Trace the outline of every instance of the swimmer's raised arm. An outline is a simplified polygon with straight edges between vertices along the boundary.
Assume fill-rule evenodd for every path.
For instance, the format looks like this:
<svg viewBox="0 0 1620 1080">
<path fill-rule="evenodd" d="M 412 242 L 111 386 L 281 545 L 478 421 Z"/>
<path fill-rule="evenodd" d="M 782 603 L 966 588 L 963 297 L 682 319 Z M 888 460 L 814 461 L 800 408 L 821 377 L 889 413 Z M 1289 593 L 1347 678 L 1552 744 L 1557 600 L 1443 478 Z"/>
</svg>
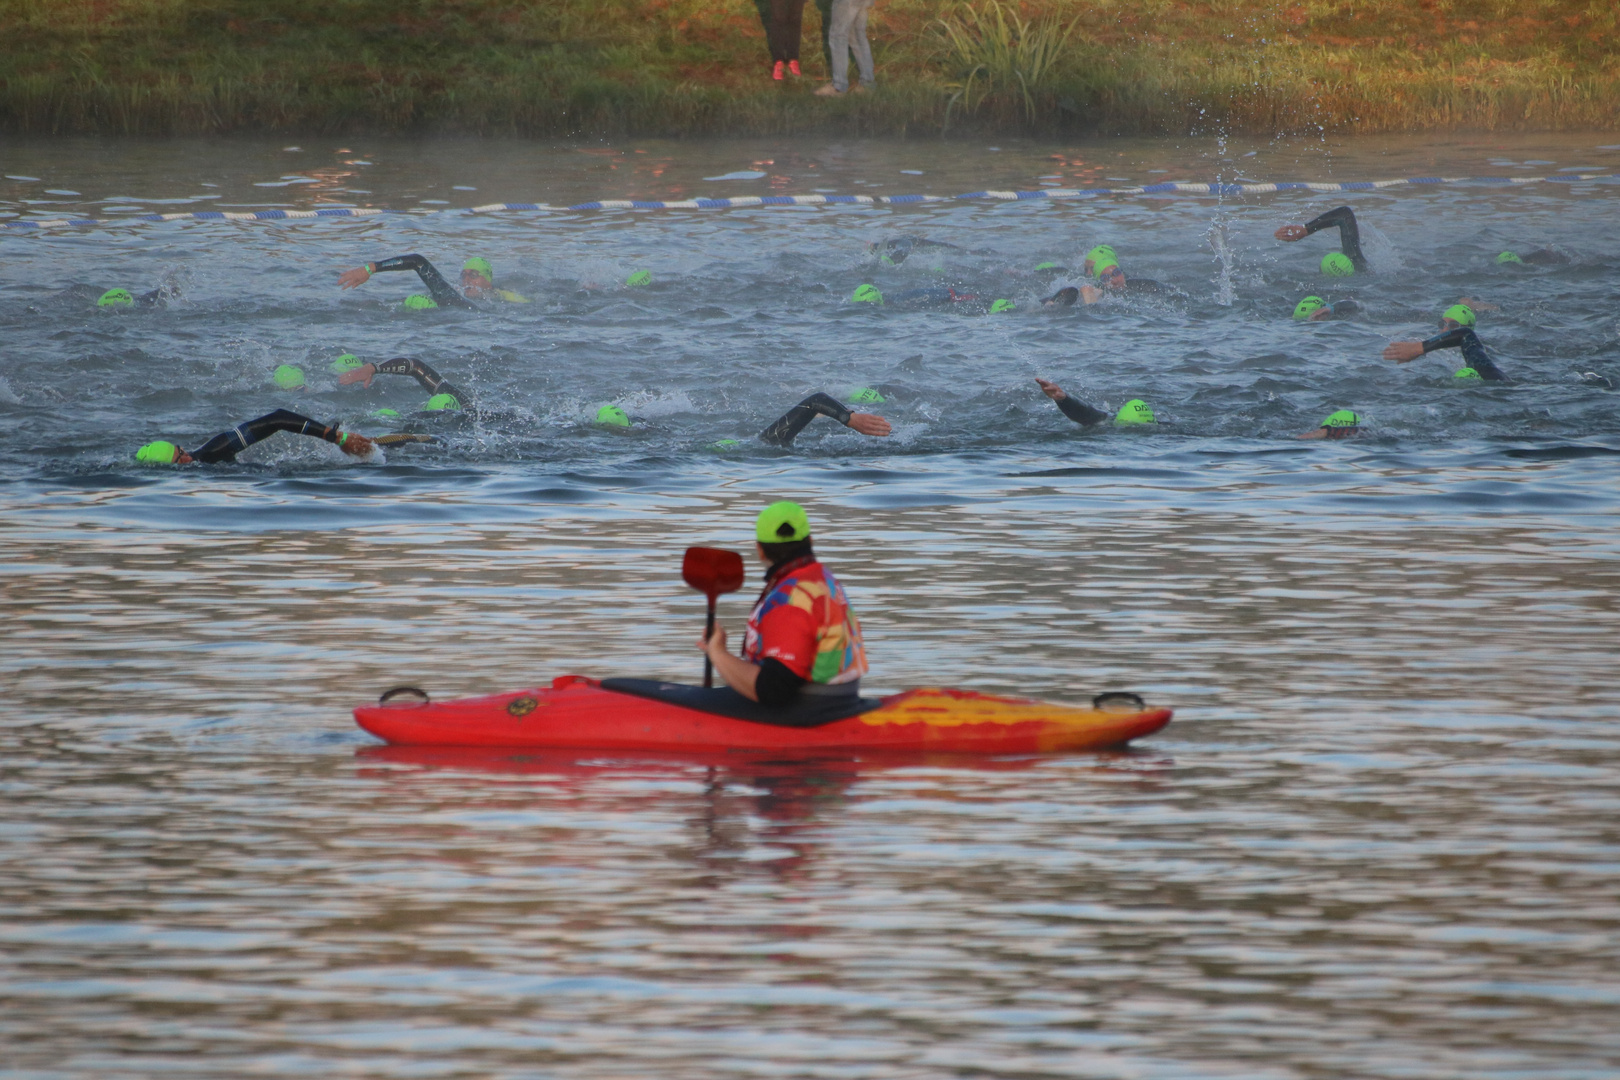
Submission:
<svg viewBox="0 0 1620 1080">
<path fill-rule="evenodd" d="M 173 463 L 185 464 L 195 461 L 206 464 L 234 461 L 235 456 L 248 447 L 278 432 L 287 432 L 319 438 L 338 446 L 346 454 L 358 457 L 368 456 L 372 450 L 372 442 L 362 435 L 342 432 L 337 425 L 323 425 L 309 418 L 285 409 L 278 409 L 273 412 L 243 423 L 217 435 L 195 451 L 178 453 Z"/>
<path fill-rule="evenodd" d="M 414 270 L 428 289 L 434 300 L 442 307 L 455 307 L 471 310 L 478 309 L 448 283 L 424 256 L 415 253 L 372 263 L 346 271 L 338 278 L 342 289 L 356 288 L 369 280 L 372 275 L 386 272 Z"/>
<path fill-rule="evenodd" d="M 888 436 L 892 429 L 888 421 L 876 415 L 853 412 L 825 393 L 818 393 L 805 398 L 761 433 L 758 438 L 770 445 L 787 446 L 817 415 L 829 417 L 863 434 L 876 437 Z"/>
<path fill-rule="evenodd" d="M 1455 348 L 1461 349 L 1466 366 L 1473 368 L 1484 381 L 1506 381 L 1506 376 L 1492 361 L 1474 330 L 1470 327 L 1459 326 L 1423 341 L 1403 341 L 1391 343 L 1382 353 L 1384 359 L 1404 364 L 1436 350 Z"/>
<path fill-rule="evenodd" d="M 431 395 L 444 393 L 452 395 L 462 404 L 471 404 L 471 398 L 444 379 L 431 367 L 418 359 L 406 357 L 397 357 L 378 363 L 369 363 L 339 376 L 339 385 L 346 385 L 361 381 L 368 389 L 374 376 L 378 374 L 393 374 L 410 376 Z"/>
<path fill-rule="evenodd" d="M 1325 228 L 1337 226 L 1340 233 L 1341 250 L 1351 261 L 1357 271 L 1365 272 L 1369 268 L 1359 244 L 1359 228 L 1352 210 L 1349 206 L 1342 206 L 1321 215 L 1304 225 L 1286 225 L 1275 231 L 1274 238 L 1287 242 L 1294 242 Z"/>
<path fill-rule="evenodd" d="M 1066 417 L 1079 424 L 1087 426 L 1099 423 L 1109 418 L 1109 414 L 1096 409 L 1072 397 L 1051 381 L 1036 377 L 1036 381 L 1044 394 L 1053 400 Z"/>
</svg>

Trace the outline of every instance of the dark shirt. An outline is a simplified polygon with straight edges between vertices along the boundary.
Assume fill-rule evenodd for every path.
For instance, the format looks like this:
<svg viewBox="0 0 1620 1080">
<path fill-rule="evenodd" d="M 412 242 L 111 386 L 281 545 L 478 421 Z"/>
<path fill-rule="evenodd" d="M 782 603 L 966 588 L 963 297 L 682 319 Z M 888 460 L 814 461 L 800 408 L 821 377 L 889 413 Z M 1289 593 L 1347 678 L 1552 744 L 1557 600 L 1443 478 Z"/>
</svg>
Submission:
<svg viewBox="0 0 1620 1080">
<path fill-rule="evenodd" d="M 419 254 L 411 254 L 383 260 L 369 266 L 370 273 L 376 273 L 411 270 L 416 272 L 439 306 L 475 310 L 480 309 L 448 283 L 425 257 Z"/>
<path fill-rule="evenodd" d="M 1497 367 L 1488 355 L 1482 343 L 1472 328 L 1460 327 L 1423 341 L 1422 345 L 1424 354 L 1440 349 L 1459 348 L 1467 366 L 1474 368 L 1485 381 L 1507 381 L 1507 377 Z"/>
<path fill-rule="evenodd" d="M 1340 233 L 1341 250 L 1349 258 L 1358 272 L 1366 272 L 1370 269 L 1360 247 L 1358 225 L 1354 214 L 1350 207 L 1342 206 L 1319 216 L 1304 226 L 1307 234 L 1312 234 L 1325 228 L 1337 226 Z"/>
<path fill-rule="evenodd" d="M 232 462 L 238 453 L 275 433 L 283 431 L 313 436 L 337 445 L 343 436 L 337 425 L 323 425 L 309 418 L 284 409 L 279 409 L 273 412 L 246 422 L 215 436 L 198 449 L 190 452 L 192 459 L 205 464 Z"/>
<path fill-rule="evenodd" d="M 1079 424 L 1088 426 L 1099 423 L 1109 418 L 1109 414 L 1096 409 L 1080 401 L 1072 395 L 1068 395 L 1054 402 L 1065 416 Z"/>
<path fill-rule="evenodd" d="M 818 392 L 806 398 L 760 433 L 759 438 L 767 444 L 775 446 L 787 446 L 817 415 L 831 417 L 847 427 L 852 415 L 851 411 L 827 394 Z"/>
</svg>

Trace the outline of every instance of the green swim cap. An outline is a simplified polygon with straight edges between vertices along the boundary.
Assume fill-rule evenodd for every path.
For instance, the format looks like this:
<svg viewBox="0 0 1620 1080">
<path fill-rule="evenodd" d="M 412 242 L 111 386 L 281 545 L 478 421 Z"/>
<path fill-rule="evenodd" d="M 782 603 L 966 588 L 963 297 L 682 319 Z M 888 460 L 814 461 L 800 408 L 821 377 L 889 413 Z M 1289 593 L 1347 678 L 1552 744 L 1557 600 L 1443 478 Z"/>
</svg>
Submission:
<svg viewBox="0 0 1620 1080">
<path fill-rule="evenodd" d="M 620 407 L 615 405 L 604 405 L 595 413 L 595 423 L 626 428 L 631 426 L 630 416 Z"/>
<path fill-rule="evenodd" d="M 1155 417 L 1151 409 L 1140 399 L 1132 399 L 1124 404 L 1117 413 L 1114 422 L 1119 425 L 1151 424 L 1155 422 Z"/>
<path fill-rule="evenodd" d="M 1503 251 L 1496 257 L 1495 261 L 1497 265 L 1513 263 L 1523 265 L 1524 261 L 1518 254 L 1512 251 Z"/>
<path fill-rule="evenodd" d="M 710 444 L 710 449 L 718 451 L 729 451 L 737 448 L 742 445 L 740 441 L 735 439 L 725 438 L 716 441 Z"/>
<path fill-rule="evenodd" d="M 1298 303 L 1293 312 L 1293 319 L 1301 321 L 1308 320 L 1313 313 L 1329 306 L 1318 296 L 1307 296 Z"/>
<path fill-rule="evenodd" d="M 850 390 L 847 396 L 848 401 L 859 404 L 881 404 L 886 400 L 880 392 L 872 388 L 863 387 Z"/>
<path fill-rule="evenodd" d="M 1351 259 L 1341 252 L 1332 252 L 1323 256 L 1320 266 L 1323 273 L 1330 276 L 1352 276 L 1355 272 L 1355 268 Z"/>
<path fill-rule="evenodd" d="M 1093 262 L 1094 265 L 1103 261 L 1117 261 L 1117 256 L 1111 245 L 1103 244 L 1095 246 L 1086 253 L 1083 260 Z"/>
<path fill-rule="evenodd" d="M 1015 310 L 1017 306 L 1015 302 L 1010 299 L 1002 298 L 994 301 L 990 308 L 990 313 L 1001 313 Z"/>
<path fill-rule="evenodd" d="M 98 298 L 97 305 L 102 307 L 115 306 L 133 306 L 135 302 L 133 296 L 128 290 L 121 288 L 113 288 L 108 290 Z"/>
<path fill-rule="evenodd" d="M 1351 410 L 1338 410 L 1326 417 L 1319 426 L 1327 428 L 1343 428 L 1359 426 L 1361 418 Z"/>
<path fill-rule="evenodd" d="M 761 543 L 783 543 L 803 540 L 810 538 L 810 527 L 806 513 L 800 505 L 791 501 L 778 501 L 765 508 L 756 519 L 756 538 Z"/>
<path fill-rule="evenodd" d="M 435 309 L 439 306 L 431 296 L 416 294 L 407 297 L 403 302 L 404 310 L 422 310 Z"/>
<path fill-rule="evenodd" d="M 374 411 L 371 416 L 378 419 L 398 419 L 401 414 L 397 411 L 393 409 L 384 407 Z"/>
<path fill-rule="evenodd" d="M 454 395 L 447 393 L 440 393 L 432 396 L 423 406 L 423 411 L 460 411 L 462 407 L 460 402 Z"/>
<path fill-rule="evenodd" d="M 341 374 L 363 367 L 364 363 L 355 354 L 345 353 L 333 359 L 329 365 L 329 369 L 332 373 Z"/>
<path fill-rule="evenodd" d="M 475 271 L 493 283 L 493 270 L 491 264 L 485 259 L 481 257 L 473 257 L 465 261 L 462 267 L 463 271 L 471 270 Z"/>
<path fill-rule="evenodd" d="M 1442 319 L 1454 320 L 1464 327 L 1474 327 L 1477 321 L 1476 316 L 1471 308 L 1463 304 L 1455 304 L 1445 310 L 1442 315 Z"/>
<path fill-rule="evenodd" d="M 1472 367 L 1465 367 L 1458 370 L 1454 373 L 1454 378 L 1459 379 L 1466 379 L 1479 380 L 1483 378 L 1478 371 Z"/>
<path fill-rule="evenodd" d="M 642 287 L 650 284 L 652 279 L 649 271 L 645 270 L 639 270 L 632 273 L 626 278 L 625 283 L 626 287 Z"/>
<path fill-rule="evenodd" d="M 175 444 L 169 441 L 159 440 L 141 446 L 137 451 L 135 457 L 138 462 L 158 464 L 173 464 L 179 455 L 181 449 Z"/>
<path fill-rule="evenodd" d="M 850 302 L 865 303 L 872 303 L 880 305 L 884 303 L 882 293 L 872 284 L 863 284 L 854 291 L 850 298 Z"/>
<path fill-rule="evenodd" d="M 272 377 L 276 387 L 286 390 L 294 390 L 304 388 L 306 384 L 305 376 L 300 367 L 283 364 L 275 368 Z"/>
<path fill-rule="evenodd" d="M 1066 269 L 1059 264 L 1051 261 L 1046 261 L 1040 263 L 1033 268 L 1037 272 L 1049 270 L 1061 270 Z"/>
<path fill-rule="evenodd" d="M 1093 277 L 1099 279 L 1111 269 L 1117 269 L 1119 266 L 1118 262 L 1111 255 L 1097 261 L 1094 265 L 1093 272 Z"/>
</svg>

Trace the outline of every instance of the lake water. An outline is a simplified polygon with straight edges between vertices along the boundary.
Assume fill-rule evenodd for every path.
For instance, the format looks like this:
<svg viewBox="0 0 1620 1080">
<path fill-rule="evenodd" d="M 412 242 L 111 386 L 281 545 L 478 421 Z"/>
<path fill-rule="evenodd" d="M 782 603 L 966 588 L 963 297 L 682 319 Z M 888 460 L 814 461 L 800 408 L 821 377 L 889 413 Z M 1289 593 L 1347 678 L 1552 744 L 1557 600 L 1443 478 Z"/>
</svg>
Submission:
<svg viewBox="0 0 1620 1080">
<path fill-rule="evenodd" d="M 666 212 L 454 213 L 487 202 L 828 193 L 904 194 L 1184 180 L 1334 180 L 1620 171 L 1613 135 L 1227 143 L 516 142 L 10 140 L 1 155 L 0 213 L 40 218 L 351 205 L 424 212 L 300 223 L 193 222 L 0 234 L 0 1076 L 214 1076 L 1594 1078 L 1620 1075 L 1620 689 L 1618 185 L 1602 183 L 1030 203 Z M 992 761 L 683 759 L 390 750 L 355 729 L 348 710 L 400 682 L 448 697 L 537 684 L 568 671 L 697 679 L 702 602 L 677 576 L 688 543 L 744 547 L 760 505 L 797 497 L 864 621 L 875 692 L 939 683 L 1063 700 L 1127 688 L 1178 711 L 1172 726 L 1127 753 Z M 229 465 L 158 470 L 133 463 L 134 448 L 162 436 L 187 445 L 279 406 L 379 435 L 400 423 L 438 438 L 359 463 L 316 441 L 278 434 Z M 415 276 L 389 273 L 340 293 L 342 269 L 418 251 L 451 276 L 474 254 L 533 302 L 480 313 L 402 311 Z M 1056 284 L 1029 271 L 1102 242 L 1175 293 L 1053 313 L 1035 306 Z M 1379 358 L 1386 342 L 1432 336 L 1440 310 L 1464 296 L 1480 301 L 1479 332 L 1513 383 L 1459 382 L 1454 351 L 1398 367 Z M 871 440 L 820 419 L 785 451 L 751 437 L 808 392 L 877 388 L 894 436 Z M 328 361 L 419 356 L 479 402 L 460 421 L 409 417 L 426 395 L 408 378 L 338 388 Z M 1373 274 L 1330 280 L 1316 270 L 1334 235 L 1283 245 L 1271 233 L 1345 202 L 1357 209 Z M 1142 397 L 1159 417 L 1152 429 L 1077 428 L 1037 391 L 1037 375 L 1109 410 Z M 868 281 L 888 293 L 928 286 L 1019 301 L 1013 314 L 850 304 Z M 1363 303 L 1357 319 L 1300 325 L 1289 312 L 1306 293 Z M 1329 443 L 1294 439 L 1340 407 L 1364 416 L 1362 437 Z M 904 235 L 956 244 L 883 267 L 866 245 Z M 96 309 L 106 287 L 175 292 L 160 309 Z M 1497 268 L 1504 249 L 1562 251 L 1562 267 Z M 282 392 L 269 376 L 282 363 L 302 366 L 311 388 Z M 628 433 L 592 423 L 604 403 L 639 418 Z M 735 631 L 747 599 L 728 597 L 720 615 Z"/>
</svg>

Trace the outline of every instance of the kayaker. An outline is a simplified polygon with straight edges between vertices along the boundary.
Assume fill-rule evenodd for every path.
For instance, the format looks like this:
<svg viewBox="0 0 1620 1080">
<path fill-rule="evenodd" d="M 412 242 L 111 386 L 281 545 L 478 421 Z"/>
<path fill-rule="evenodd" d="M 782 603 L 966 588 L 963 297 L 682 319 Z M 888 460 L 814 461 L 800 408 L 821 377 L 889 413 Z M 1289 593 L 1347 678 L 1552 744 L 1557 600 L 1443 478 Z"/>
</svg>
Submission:
<svg viewBox="0 0 1620 1080">
<path fill-rule="evenodd" d="M 1323 229 L 1336 226 L 1340 231 L 1341 252 L 1328 254 L 1322 261 L 1322 271 L 1332 276 L 1348 276 L 1357 272 L 1369 272 L 1369 266 L 1362 252 L 1359 240 L 1359 227 L 1352 209 L 1347 206 L 1342 206 L 1319 216 L 1303 225 L 1286 225 L 1275 231 L 1275 238 L 1287 242 L 1295 242 Z"/>
<path fill-rule="evenodd" d="M 1440 321 L 1441 334 L 1422 341 L 1403 341 L 1390 343 L 1383 352 L 1383 358 L 1401 364 L 1407 363 L 1433 351 L 1454 348 L 1461 350 L 1465 366 L 1454 373 L 1456 378 L 1507 382 L 1507 376 L 1495 365 L 1475 331 L 1476 315 L 1468 305 L 1458 303 L 1447 308 Z"/>
<path fill-rule="evenodd" d="M 766 507 L 756 519 L 756 555 L 766 567 L 765 586 L 749 617 L 740 656 L 727 653 L 725 629 L 717 624 L 711 637 L 697 643 L 731 690 L 752 702 L 783 709 L 802 704 L 800 711 L 821 712 L 816 706 L 853 705 L 858 699 L 860 678 L 867 670 L 860 627 L 841 585 L 815 556 L 807 514 L 798 503 L 783 500 Z"/>
<path fill-rule="evenodd" d="M 452 307 L 467 310 L 479 310 L 473 300 L 497 300 L 516 303 L 529 303 L 528 299 L 515 292 L 494 288 L 492 264 L 480 256 L 466 260 L 461 273 L 461 288 L 459 292 L 451 286 L 425 257 L 419 254 L 408 254 L 350 269 L 339 276 L 339 285 L 345 290 L 360 287 L 376 273 L 414 270 L 430 293 L 431 303 L 424 297 L 407 298 L 407 306 L 413 308 Z"/>
<path fill-rule="evenodd" d="M 238 425 L 213 437 L 196 450 L 188 452 L 167 440 L 154 441 L 141 446 L 134 457 L 141 463 L 173 465 L 228 463 L 248 447 L 278 432 L 284 432 L 315 437 L 338 446 L 345 454 L 356 457 L 368 457 L 373 451 L 373 442 L 362 435 L 341 431 L 337 424 L 326 425 L 284 408 Z"/>
</svg>

